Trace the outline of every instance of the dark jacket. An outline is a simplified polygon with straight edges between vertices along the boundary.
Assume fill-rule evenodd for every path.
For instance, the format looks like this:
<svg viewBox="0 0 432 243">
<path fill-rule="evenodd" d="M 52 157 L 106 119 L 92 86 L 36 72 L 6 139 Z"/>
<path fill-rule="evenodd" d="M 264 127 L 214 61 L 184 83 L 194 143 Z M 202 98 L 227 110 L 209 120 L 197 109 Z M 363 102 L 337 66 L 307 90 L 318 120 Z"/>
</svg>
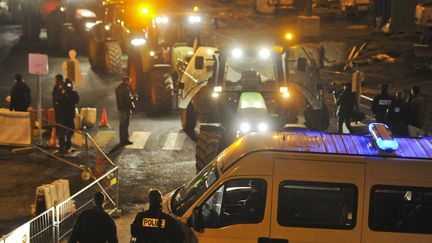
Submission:
<svg viewBox="0 0 432 243">
<path fill-rule="evenodd" d="M 68 243 L 77 243 L 75 242 L 84 243 L 118 243 L 117 235 L 116 226 L 113 220 L 110 215 L 105 212 L 100 206 L 95 206 L 94 208 L 84 211 L 80 214 L 75 224 L 71 235 L 69 239 Z"/>
<path fill-rule="evenodd" d="M 184 241 L 185 236 L 178 223 L 170 216 L 162 212 L 161 207 L 150 207 L 149 211 L 138 213 L 136 217 L 131 226 L 131 235 L 137 238 L 137 243 L 157 243 L 161 242 L 180 243 Z"/>
<path fill-rule="evenodd" d="M 356 103 L 355 93 L 354 93 L 350 91 L 352 90 L 349 89 L 342 91 L 339 97 L 336 102 L 339 108 L 338 111 L 337 115 L 340 117 L 351 117 L 355 106 L 356 106 L 357 102 Z"/>
<path fill-rule="evenodd" d="M 56 85 L 53 87 L 52 96 L 53 106 L 55 113 L 56 122 L 60 122 L 61 114 L 60 116 L 59 102 L 61 98 L 62 94 L 61 93 L 61 85 Z"/>
<path fill-rule="evenodd" d="M 62 120 L 65 119 L 74 119 L 75 115 L 75 109 L 79 101 L 79 96 L 77 92 L 73 90 L 66 90 L 58 99 L 58 107 Z"/>
<path fill-rule="evenodd" d="M 407 126 L 409 122 L 409 117 L 410 117 L 408 105 L 403 99 L 396 99 L 391 105 L 388 110 L 386 118 L 391 129 L 394 134 L 395 135 L 402 136 L 406 136 L 407 134 Z"/>
<path fill-rule="evenodd" d="M 418 128 L 422 129 L 424 125 L 424 123 L 426 119 L 426 99 L 424 96 L 418 95 L 420 96 L 414 96 L 411 100 L 409 104 L 410 114 L 411 119 L 410 124 Z"/>
<path fill-rule="evenodd" d="M 379 95 L 374 97 L 371 108 L 372 112 L 375 114 L 376 122 L 386 122 L 386 116 L 388 108 L 389 108 L 394 100 L 395 99 L 386 92 L 383 92 Z"/>
<path fill-rule="evenodd" d="M 116 89 L 116 93 L 117 107 L 119 111 L 129 111 L 133 110 L 135 106 L 134 105 L 131 92 L 129 87 L 124 83 L 123 82 L 119 84 Z"/>
<path fill-rule="evenodd" d="M 11 111 L 27 111 L 28 107 L 30 106 L 31 100 L 31 91 L 27 84 L 23 82 L 19 82 L 17 81 L 12 88 L 11 93 L 11 98 L 10 107 L 9 107 Z"/>
</svg>

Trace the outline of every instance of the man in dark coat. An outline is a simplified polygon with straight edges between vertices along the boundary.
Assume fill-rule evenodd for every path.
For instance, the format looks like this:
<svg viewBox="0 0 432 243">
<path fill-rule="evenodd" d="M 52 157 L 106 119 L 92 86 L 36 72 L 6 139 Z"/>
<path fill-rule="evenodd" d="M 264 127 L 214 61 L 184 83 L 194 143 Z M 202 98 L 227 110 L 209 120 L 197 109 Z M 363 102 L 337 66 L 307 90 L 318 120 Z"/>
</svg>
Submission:
<svg viewBox="0 0 432 243">
<path fill-rule="evenodd" d="M 65 82 L 62 75 L 61 74 L 57 74 L 56 76 L 55 74 L 55 84 L 53 88 L 52 95 L 53 109 L 54 107 L 55 117 L 56 123 L 60 124 L 61 116 L 60 114 L 59 103 L 60 100 L 62 95 L 62 91 L 65 87 Z M 60 134 L 61 132 L 61 127 L 57 126 L 56 125 L 56 130 L 57 134 Z"/>
<path fill-rule="evenodd" d="M 251 192 L 245 202 L 241 212 L 242 219 L 247 220 L 251 222 L 259 222 L 262 218 L 264 213 L 265 205 L 265 185 L 259 180 L 253 180 L 250 182 Z"/>
<path fill-rule="evenodd" d="M 111 216 L 105 212 L 103 208 L 103 204 L 105 200 L 105 196 L 101 192 L 97 192 L 94 196 L 94 200 L 95 206 L 91 209 L 86 210 L 81 213 L 76 221 L 70 237 L 68 243 L 107 243 L 118 243 L 116 227 L 115 223 Z"/>
<path fill-rule="evenodd" d="M 404 100 L 404 96 L 402 91 L 398 91 L 396 94 L 396 98 L 389 108 L 387 114 L 387 120 L 389 124 L 391 130 L 394 135 L 401 136 L 407 136 L 408 134 L 408 130 L 407 130 L 409 119 L 409 110 L 408 105 Z"/>
<path fill-rule="evenodd" d="M 351 124 L 352 114 L 354 110 L 354 107 L 357 106 L 355 95 L 351 90 L 351 84 L 349 83 L 345 83 L 341 92 L 336 101 L 336 105 L 338 106 L 337 116 L 338 114 L 338 133 L 342 133 L 343 132 L 342 127 L 344 122 L 346 126 L 350 133 L 352 133 L 352 129 Z"/>
<path fill-rule="evenodd" d="M 410 122 L 411 125 L 420 129 L 422 129 L 424 125 L 424 123 L 426 119 L 426 99 L 421 93 L 420 87 L 417 85 L 411 89 L 411 99 L 409 102 L 409 109 L 411 121 Z"/>
<path fill-rule="evenodd" d="M 387 123 L 386 118 L 387 111 L 391 105 L 393 101 L 393 97 L 389 95 L 388 90 L 388 85 L 386 84 L 382 84 L 381 87 L 381 91 L 380 95 L 374 97 L 371 108 L 372 112 L 375 114 L 375 118 L 376 122 L 385 123 Z"/>
<path fill-rule="evenodd" d="M 133 101 L 133 97 L 131 93 L 130 84 L 130 77 L 124 77 L 122 81 L 116 89 L 116 93 L 117 107 L 119 112 L 120 118 L 119 131 L 120 139 L 120 143 L 124 145 L 128 145 L 133 143 L 129 139 L 129 135 L 128 131 L 130 116 L 132 112 L 135 108 Z"/>
<path fill-rule="evenodd" d="M 24 112 L 27 111 L 30 105 L 31 101 L 31 91 L 27 84 L 26 84 L 22 78 L 21 74 L 16 74 L 15 77 L 15 83 L 13 87 L 12 88 L 10 98 L 10 108 L 9 106 L 10 111 L 20 111 Z"/>
<path fill-rule="evenodd" d="M 71 81 L 67 80 L 65 84 L 63 89 L 60 91 L 61 95 L 58 101 L 58 107 L 60 111 L 60 121 L 59 123 L 63 126 L 59 135 L 59 141 L 60 151 L 70 153 L 72 144 L 71 139 L 73 133 L 74 127 L 75 109 L 79 101 L 79 96 L 77 92 L 73 90 L 73 84 Z"/>
<path fill-rule="evenodd" d="M 157 243 L 161 242 L 182 243 L 185 237 L 183 232 L 180 227 L 177 221 L 170 216 L 162 212 L 161 201 L 162 203 L 162 196 L 159 190 L 150 190 L 149 195 L 149 199 L 150 207 L 147 211 L 138 213 L 135 219 L 131 225 L 131 235 L 136 238 L 136 243 Z"/>
</svg>

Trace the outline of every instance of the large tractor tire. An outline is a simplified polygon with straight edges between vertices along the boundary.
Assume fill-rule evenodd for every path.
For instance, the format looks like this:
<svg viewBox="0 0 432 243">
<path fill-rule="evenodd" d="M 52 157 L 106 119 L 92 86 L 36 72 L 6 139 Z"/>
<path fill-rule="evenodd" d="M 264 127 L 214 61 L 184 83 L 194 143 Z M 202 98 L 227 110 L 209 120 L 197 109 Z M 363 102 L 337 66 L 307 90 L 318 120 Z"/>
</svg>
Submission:
<svg viewBox="0 0 432 243">
<path fill-rule="evenodd" d="M 104 65 L 103 51 L 104 48 L 103 43 L 99 42 L 94 36 L 90 36 L 88 44 L 88 54 L 89 62 L 91 66 L 91 68 L 95 70 L 102 69 Z"/>
<path fill-rule="evenodd" d="M 149 74 L 148 87 L 148 94 L 147 101 L 145 105 L 145 109 L 147 114 L 151 116 L 156 116 L 168 114 L 171 112 L 173 104 L 173 82 L 170 74 L 170 70 L 169 66 L 155 67 L 151 70 Z"/>
<path fill-rule="evenodd" d="M 106 41 L 104 44 L 104 66 L 103 71 L 107 74 L 114 75 L 121 74 L 122 72 L 122 64 L 121 60 L 122 52 L 121 47 L 118 41 Z"/>
<path fill-rule="evenodd" d="M 186 108 L 188 109 L 180 109 L 181 120 L 181 124 L 184 131 L 194 131 L 197 123 L 197 117 L 192 104 L 188 104 L 190 105 Z"/>
<path fill-rule="evenodd" d="M 197 137 L 196 148 L 196 156 L 195 154 L 196 162 L 196 169 L 197 173 L 203 169 L 212 159 L 216 157 L 223 148 L 222 141 L 222 137 L 220 132 L 216 129 L 205 129 L 205 130 L 201 128 L 199 133 Z"/>
</svg>

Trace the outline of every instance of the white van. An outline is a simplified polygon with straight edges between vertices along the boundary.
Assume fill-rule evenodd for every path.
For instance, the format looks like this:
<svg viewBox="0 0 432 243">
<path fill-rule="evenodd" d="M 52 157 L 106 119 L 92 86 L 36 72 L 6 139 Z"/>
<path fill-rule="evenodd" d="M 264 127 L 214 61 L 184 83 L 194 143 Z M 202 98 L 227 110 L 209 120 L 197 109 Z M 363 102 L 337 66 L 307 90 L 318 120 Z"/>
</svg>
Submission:
<svg viewBox="0 0 432 243">
<path fill-rule="evenodd" d="M 324 242 L 341 243 L 354 242 L 405 243 L 432 242 L 432 138 L 415 139 L 411 138 L 395 138 L 392 143 L 383 142 L 386 138 L 377 137 L 319 133 L 315 132 L 300 131 L 296 132 L 252 133 L 238 139 L 215 159 L 190 182 L 166 196 L 163 203 L 164 211 L 170 214 L 180 222 L 187 235 L 187 242 L 226 242 L 319 243 Z M 377 144 L 392 147 L 394 151 L 387 151 L 377 148 Z"/>
</svg>

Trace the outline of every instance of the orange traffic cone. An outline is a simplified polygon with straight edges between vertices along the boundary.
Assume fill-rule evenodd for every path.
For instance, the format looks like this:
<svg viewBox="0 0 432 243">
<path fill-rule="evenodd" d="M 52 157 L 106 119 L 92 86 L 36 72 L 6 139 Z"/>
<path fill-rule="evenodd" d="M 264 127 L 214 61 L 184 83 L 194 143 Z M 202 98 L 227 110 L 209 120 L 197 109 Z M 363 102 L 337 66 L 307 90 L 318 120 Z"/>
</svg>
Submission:
<svg viewBox="0 0 432 243">
<path fill-rule="evenodd" d="M 49 147 L 56 147 L 57 145 L 56 130 L 54 126 L 52 129 L 50 140 Z"/>
<path fill-rule="evenodd" d="M 99 127 L 110 127 L 109 123 L 108 125 L 108 120 L 106 110 L 104 107 L 102 110 L 101 119 L 101 121 L 99 125 Z"/>
</svg>

